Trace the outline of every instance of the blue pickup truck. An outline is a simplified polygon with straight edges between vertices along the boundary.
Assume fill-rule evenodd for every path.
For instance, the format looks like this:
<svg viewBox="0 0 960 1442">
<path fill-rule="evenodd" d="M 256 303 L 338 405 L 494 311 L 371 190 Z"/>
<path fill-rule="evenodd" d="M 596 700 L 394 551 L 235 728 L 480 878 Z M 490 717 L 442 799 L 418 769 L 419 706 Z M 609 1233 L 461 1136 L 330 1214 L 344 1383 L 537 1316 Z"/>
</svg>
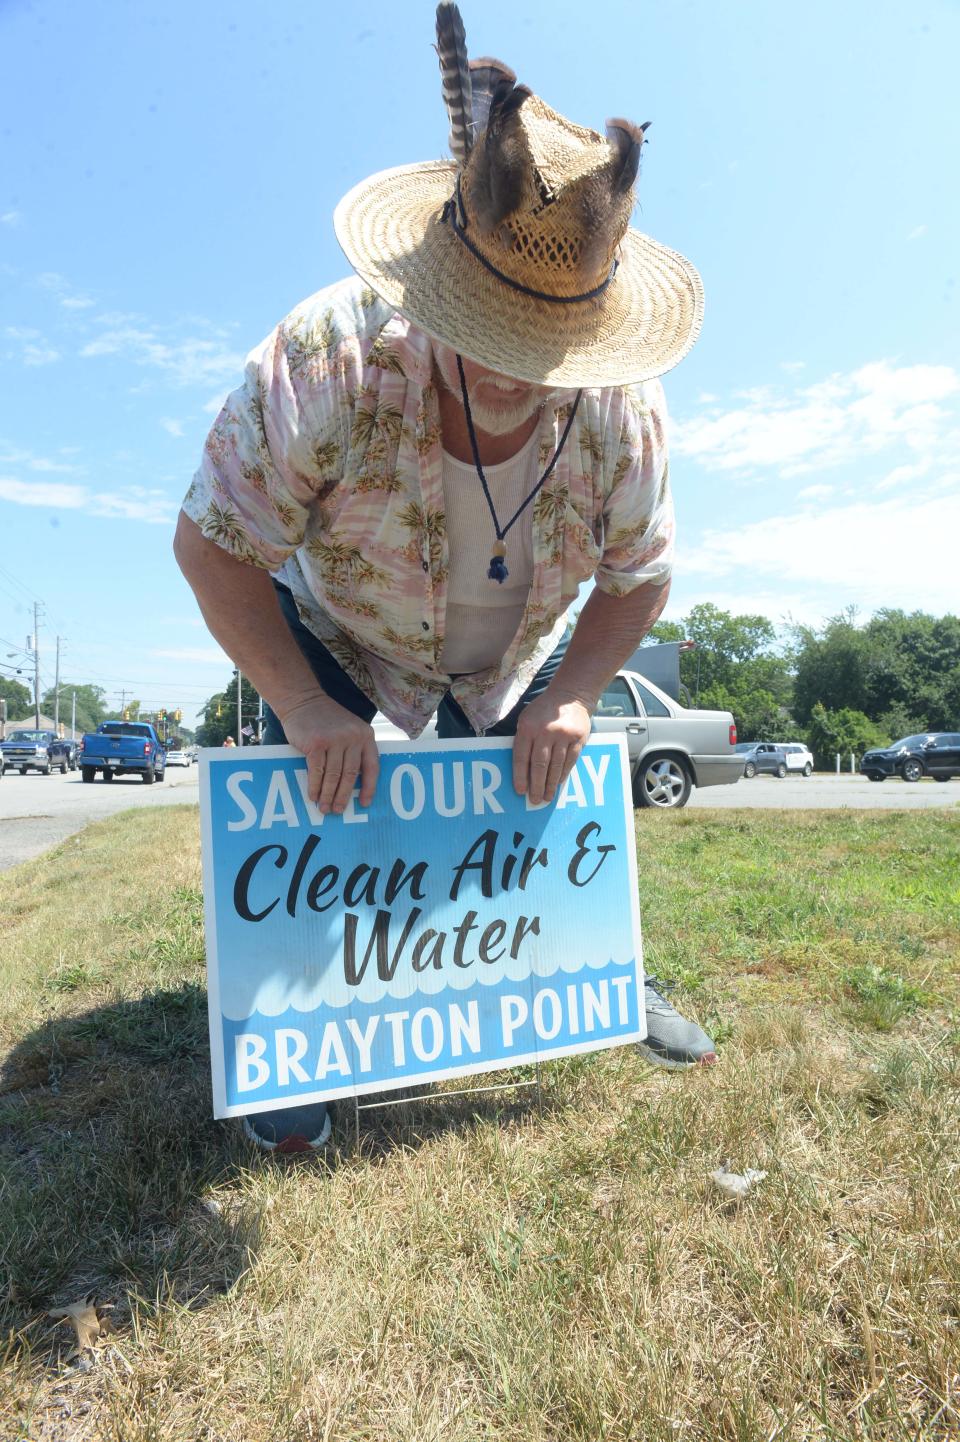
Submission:
<svg viewBox="0 0 960 1442">
<path fill-rule="evenodd" d="M 48 776 L 54 768 L 63 774 L 76 767 L 72 760 L 72 743 L 59 737 L 52 731 L 28 729 L 18 729 L 0 743 L 0 748 L 6 769 L 18 768 L 22 776 L 29 770 L 36 770 Z"/>
<path fill-rule="evenodd" d="M 139 774 L 145 784 L 164 781 L 167 752 L 152 724 L 139 722 L 105 721 L 98 726 L 96 732 L 84 734 L 80 744 L 79 757 L 83 783 L 92 783 L 98 771 L 102 773 L 104 781 L 110 782 L 118 775 Z"/>
</svg>

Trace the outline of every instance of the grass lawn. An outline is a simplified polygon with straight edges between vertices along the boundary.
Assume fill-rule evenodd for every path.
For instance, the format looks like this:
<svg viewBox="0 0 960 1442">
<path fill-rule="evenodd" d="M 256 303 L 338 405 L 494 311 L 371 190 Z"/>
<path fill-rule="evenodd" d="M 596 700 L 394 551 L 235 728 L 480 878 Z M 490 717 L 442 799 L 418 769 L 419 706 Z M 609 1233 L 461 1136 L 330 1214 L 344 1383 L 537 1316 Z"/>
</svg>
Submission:
<svg viewBox="0 0 960 1442">
<path fill-rule="evenodd" d="M 0 1438 L 50 1442 L 358 1442 L 362 1439 L 620 1442 L 960 1438 L 960 812 L 699 812 L 637 816 L 640 883 L 648 970 L 679 981 L 678 1002 L 721 1042 L 718 1066 L 693 1073 L 664 1073 L 627 1048 L 550 1064 L 542 1114 L 517 1093 L 372 1112 L 359 1153 L 345 1111 L 326 1161 L 262 1165 L 233 1126 L 210 1121 L 196 810 L 123 813 L 0 878 L 0 1274 Z M 741 1207 L 728 1205 L 707 1176 L 725 1158 L 769 1173 Z M 72 1328 L 49 1311 L 88 1301 L 108 1333 L 77 1358 Z"/>
</svg>

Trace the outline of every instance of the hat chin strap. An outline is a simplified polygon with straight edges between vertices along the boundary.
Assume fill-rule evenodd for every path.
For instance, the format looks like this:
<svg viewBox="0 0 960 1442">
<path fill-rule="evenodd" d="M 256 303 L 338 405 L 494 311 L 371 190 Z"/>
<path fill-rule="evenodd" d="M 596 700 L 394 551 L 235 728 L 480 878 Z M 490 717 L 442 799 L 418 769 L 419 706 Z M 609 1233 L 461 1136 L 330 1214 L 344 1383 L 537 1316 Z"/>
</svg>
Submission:
<svg viewBox="0 0 960 1442">
<path fill-rule="evenodd" d="M 496 267 L 473 243 L 466 234 L 468 220 L 463 204 L 459 176 L 457 176 L 455 196 L 446 201 L 440 216 L 441 223 L 449 223 L 460 241 L 467 249 L 490 273 L 514 290 L 537 300 L 558 304 L 575 304 L 594 299 L 604 293 L 615 277 L 619 263 L 615 256 L 609 274 L 599 285 L 586 292 L 570 296 L 547 293 L 525 286 Z"/>
</svg>

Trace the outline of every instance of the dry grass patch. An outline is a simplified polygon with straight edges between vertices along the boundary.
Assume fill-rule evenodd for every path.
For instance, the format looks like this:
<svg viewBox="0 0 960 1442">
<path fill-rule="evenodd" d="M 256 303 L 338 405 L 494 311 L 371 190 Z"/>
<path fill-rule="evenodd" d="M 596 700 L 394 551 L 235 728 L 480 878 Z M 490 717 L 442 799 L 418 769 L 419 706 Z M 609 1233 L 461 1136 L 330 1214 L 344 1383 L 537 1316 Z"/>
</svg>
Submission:
<svg viewBox="0 0 960 1442">
<path fill-rule="evenodd" d="M 542 1114 L 521 1097 L 501 1104 L 460 1098 L 369 1115 L 361 1152 L 352 1151 L 352 1121 L 340 1120 L 328 1162 L 286 1167 L 259 1164 L 230 1126 L 210 1123 L 194 812 L 120 816 L 0 880 L 0 909 L 17 918 L 3 933 L 5 1092 L 0 1098 L 0 1237 L 7 1346 L 0 1390 L 0 1436 L 50 1442 L 309 1442 L 313 1439 L 506 1439 L 510 1442 L 827 1439 L 943 1439 L 960 1434 L 960 1045 L 956 1026 L 960 827 L 952 813 L 892 819 L 843 814 L 640 816 L 638 828 L 646 943 L 653 967 L 684 982 L 683 1006 L 727 1034 L 720 1065 L 699 1075 L 655 1072 L 627 1049 L 550 1064 Z M 113 1329 L 77 1362 L 71 1330 L 47 1312 L 89 1296 Z M 725 1156 L 769 1174 L 741 1207 L 727 1205 L 707 1175 Z"/>
</svg>

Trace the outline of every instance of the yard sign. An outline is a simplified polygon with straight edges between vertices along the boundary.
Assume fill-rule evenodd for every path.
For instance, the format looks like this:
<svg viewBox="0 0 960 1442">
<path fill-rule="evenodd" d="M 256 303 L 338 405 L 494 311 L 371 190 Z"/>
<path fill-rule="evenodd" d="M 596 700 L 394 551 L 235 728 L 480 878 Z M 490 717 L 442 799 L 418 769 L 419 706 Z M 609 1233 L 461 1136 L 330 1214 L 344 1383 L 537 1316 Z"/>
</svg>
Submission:
<svg viewBox="0 0 960 1442">
<path fill-rule="evenodd" d="M 214 1111 L 218 1118 L 474 1074 L 641 1039 L 645 1023 L 633 824 L 626 746 L 620 737 L 590 739 L 556 802 L 536 808 L 513 791 L 511 739 L 380 743 L 381 771 L 374 804 L 362 810 L 355 795 L 343 816 L 323 816 L 306 798 L 306 761 L 289 746 L 201 752 L 201 809 Z"/>
</svg>

